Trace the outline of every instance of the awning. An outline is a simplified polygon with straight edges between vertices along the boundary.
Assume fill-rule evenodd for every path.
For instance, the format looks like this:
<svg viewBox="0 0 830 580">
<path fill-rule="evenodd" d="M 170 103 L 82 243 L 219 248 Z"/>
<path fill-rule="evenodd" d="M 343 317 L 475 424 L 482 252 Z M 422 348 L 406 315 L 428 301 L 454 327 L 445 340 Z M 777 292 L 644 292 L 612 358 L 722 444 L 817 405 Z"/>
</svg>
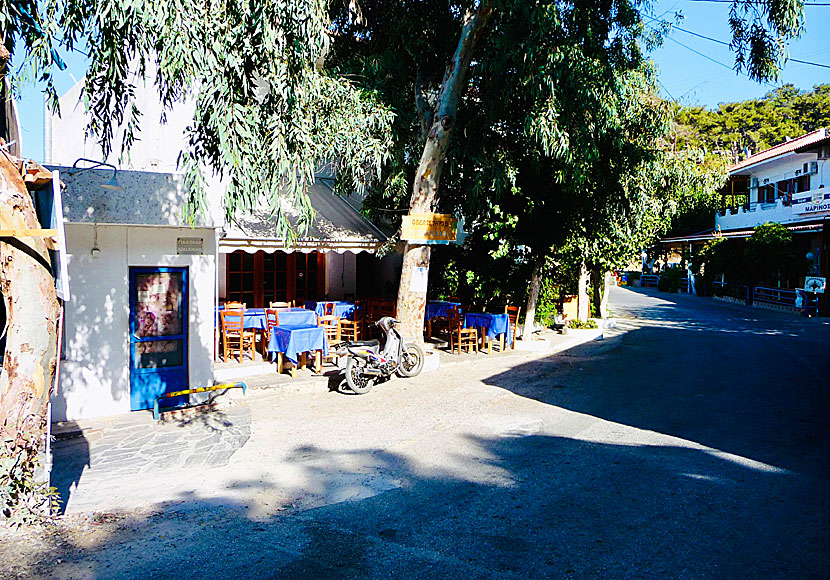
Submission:
<svg viewBox="0 0 830 580">
<path fill-rule="evenodd" d="M 659 242 L 664 244 L 682 242 L 705 241 L 711 240 L 717 238 L 748 238 L 754 233 L 755 229 L 744 229 L 740 230 L 723 231 L 715 230 L 704 233 L 663 239 Z M 823 231 L 823 224 L 813 224 L 791 225 L 781 224 L 786 226 L 789 230 L 795 233 L 819 233 Z"/>
<path fill-rule="evenodd" d="M 252 253 L 259 251 L 270 253 L 278 251 L 318 252 L 357 253 L 364 251 L 373 253 L 387 241 L 387 236 L 359 213 L 343 199 L 338 196 L 322 181 L 316 181 L 308 190 L 309 199 L 316 216 L 306 235 L 287 247 L 283 239 L 277 236 L 274 220 L 266 207 L 261 207 L 251 213 L 239 216 L 231 223 L 225 225 L 225 234 L 219 241 L 219 253 L 229 253 L 240 250 Z M 293 207 L 284 207 L 291 225 L 296 226 L 298 213 Z"/>
</svg>

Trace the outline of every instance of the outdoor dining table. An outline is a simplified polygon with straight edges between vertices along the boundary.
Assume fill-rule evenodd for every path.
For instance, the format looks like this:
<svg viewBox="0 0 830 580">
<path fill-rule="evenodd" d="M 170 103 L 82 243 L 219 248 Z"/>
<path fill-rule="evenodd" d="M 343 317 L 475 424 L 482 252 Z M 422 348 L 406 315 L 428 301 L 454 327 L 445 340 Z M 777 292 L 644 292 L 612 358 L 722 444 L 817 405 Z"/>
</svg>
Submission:
<svg viewBox="0 0 830 580">
<path fill-rule="evenodd" d="M 312 310 L 297 307 L 283 308 L 276 309 L 279 314 L 279 324 L 298 325 L 308 324 L 311 325 L 316 325 L 317 321 L 317 314 Z M 248 308 L 243 311 L 243 328 L 255 330 L 264 330 L 267 328 L 265 308 Z M 217 309 L 220 311 L 225 308 L 221 306 Z"/>
<path fill-rule="evenodd" d="M 438 317 L 448 317 L 448 311 L 454 308 L 460 309 L 461 305 L 460 302 L 440 301 L 431 301 L 426 303 L 425 318 L 427 326 L 427 336 L 432 336 L 432 319 Z"/>
<path fill-rule="evenodd" d="M 278 313 L 278 321 L 280 326 L 287 325 L 291 326 L 302 325 L 309 325 L 316 326 L 317 322 L 317 314 L 312 310 L 296 307 L 290 308 L 280 308 L 276 309 Z"/>
<path fill-rule="evenodd" d="M 460 302 L 440 301 L 431 301 L 427 303 L 425 317 L 426 320 L 437 317 L 448 317 L 448 310 L 455 308 L 460 309 L 461 306 Z"/>
<path fill-rule="evenodd" d="M 326 303 L 334 303 L 334 313 L 338 318 L 345 319 L 343 318 L 350 319 L 353 317 L 355 309 L 355 304 L 351 302 L 341 301 L 306 301 L 305 304 L 306 309 L 316 312 L 317 315 L 324 316 L 324 308 Z"/>
<path fill-rule="evenodd" d="M 265 330 L 267 327 L 265 319 L 265 308 L 248 308 L 243 311 L 243 328 L 255 330 Z M 219 306 L 217 312 L 224 310 L 224 306 Z"/>
<path fill-rule="evenodd" d="M 464 318 L 464 328 L 476 328 L 480 329 L 480 334 L 485 346 L 488 348 L 488 354 L 492 354 L 492 343 L 497 337 L 501 336 L 500 341 L 501 349 L 503 352 L 505 343 L 509 344 L 512 339 L 512 329 L 510 323 L 509 316 L 505 313 L 496 314 L 494 313 L 467 313 Z"/>
<path fill-rule="evenodd" d="M 272 328 L 269 344 L 267 348 L 269 355 L 277 354 L 278 374 L 283 372 L 283 357 L 292 363 L 291 376 L 296 378 L 296 367 L 306 365 L 306 353 L 315 352 L 315 372 L 320 373 L 322 366 L 322 358 L 327 355 L 328 346 L 324 328 L 309 324 L 289 325 L 280 325 Z"/>
</svg>

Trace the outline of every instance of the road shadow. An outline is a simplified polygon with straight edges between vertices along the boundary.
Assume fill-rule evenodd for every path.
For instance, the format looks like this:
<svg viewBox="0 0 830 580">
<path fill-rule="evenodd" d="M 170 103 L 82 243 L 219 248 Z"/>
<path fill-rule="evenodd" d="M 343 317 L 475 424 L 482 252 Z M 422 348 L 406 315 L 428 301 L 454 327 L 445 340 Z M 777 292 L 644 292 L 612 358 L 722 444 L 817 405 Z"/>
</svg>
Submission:
<svg viewBox="0 0 830 580">
<path fill-rule="evenodd" d="M 621 320 L 629 332 L 519 365 L 484 380 L 493 387 L 551 407 L 551 420 L 479 434 L 457 434 L 428 449 L 415 440 L 395 450 L 364 446 L 340 452 L 306 445 L 287 450 L 277 471 L 294 474 L 278 481 L 239 477 L 222 492 L 203 493 L 195 480 L 191 490 L 144 513 L 77 515 L 40 543 L 0 542 L 0 577 L 117 578 L 447 578 L 480 579 L 571 578 L 752 578 L 789 579 L 824 578 L 830 562 L 830 486 L 827 475 L 825 362 L 812 363 L 815 334 L 764 332 L 766 322 L 720 322 L 715 308 L 708 324 L 721 332 L 681 324 L 649 325 Z M 667 311 L 660 322 L 696 321 L 692 315 Z"/>
<path fill-rule="evenodd" d="M 466 453 L 455 456 L 452 469 L 429 468 L 410 456 L 374 448 L 335 453 L 312 447 L 297 447 L 288 462 L 303 472 L 303 487 L 288 491 L 297 495 L 298 503 L 284 500 L 286 493 L 268 482 L 241 478 L 229 487 L 250 492 L 245 500 L 231 494 L 209 498 L 195 490 L 142 514 L 98 513 L 72 519 L 42 541 L 21 546 L 9 541 L 0 546 L 0 576 L 32 578 L 271 578 L 278 579 L 415 578 L 821 578 L 830 563 L 826 537 L 827 496 L 814 497 L 811 504 L 796 503 L 813 492 L 791 474 L 745 465 L 707 451 L 667 445 L 622 445 L 591 442 L 573 438 L 510 431 L 488 437 L 466 437 Z M 265 516 L 257 510 L 270 501 L 283 502 Z"/>
<path fill-rule="evenodd" d="M 782 313 L 737 308 L 687 296 L 666 299 L 660 294 L 659 304 L 631 309 L 638 317 L 619 319 L 622 333 L 603 341 L 580 345 L 557 355 L 525 363 L 483 380 L 487 384 L 503 388 L 528 398 L 618 424 L 680 438 L 787 469 L 830 476 L 830 436 L 825 425 L 830 412 L 830 393 L 825 385 L 830 372 L 830 358 L 814 355 L 830 346 L 830 326 L 807 319 L 794 319 Z M 683 301 L 703 302 L 703 310 L 692 311 L 684 307 Z M 615 307 L 616 314 L 626 310 Z"/>
</svg>

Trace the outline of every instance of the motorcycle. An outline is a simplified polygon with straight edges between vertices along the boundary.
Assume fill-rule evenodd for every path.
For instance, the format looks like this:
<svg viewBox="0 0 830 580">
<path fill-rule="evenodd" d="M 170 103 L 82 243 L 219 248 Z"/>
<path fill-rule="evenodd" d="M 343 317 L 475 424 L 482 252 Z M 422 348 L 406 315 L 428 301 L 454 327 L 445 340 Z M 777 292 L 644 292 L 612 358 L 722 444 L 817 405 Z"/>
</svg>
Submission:
<svg viewBox="0 0 830 580">
<path fill-rule="evenodd" d="M 405 341 L 394 326 L 401 322 L 389 316 L 381 318 L 375 324 L 386 334 L 382 350 L 378 339 L 362 341 L 346 341 L 336 352 L 338 359 L 338 368 L 345 371 L 347 385 L 356 394 L 367 394 L 376 382 L 386 380 L 396 373 L 403 377 L 414 377 L 420 373 L 424 364 L 425 353 L 417 343 Z"/>
</svg>

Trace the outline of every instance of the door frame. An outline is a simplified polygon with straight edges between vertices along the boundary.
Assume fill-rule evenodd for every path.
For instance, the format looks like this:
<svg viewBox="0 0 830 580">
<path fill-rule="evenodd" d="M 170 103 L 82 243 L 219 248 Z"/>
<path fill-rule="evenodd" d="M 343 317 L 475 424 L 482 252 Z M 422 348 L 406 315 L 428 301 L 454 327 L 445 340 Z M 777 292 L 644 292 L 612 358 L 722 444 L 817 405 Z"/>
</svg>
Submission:
<svg viewBox="0 0 830 580">
<path fill-rule="evenodd" d="M 184 380 L 183 386 L 167 386 L 164 392 L 173 392 L 177 390 L 186 390 L 189 386 L 189 313 L 190 309 L 189 294 L 189 268 L 185 266 L 128 266 L 129 320 L 129 332 L 128 336 L 129 360 L 130 405 L 132 410 L 141 410 L 145 408 L 133 408 L 133 380 L 136 375 L 159 373 L 159 368 L 137 369 L 136 345 L 145 342 L 154 342 L 168 340 L 182 340 L 182 365 L 171 367 L 163 367 L 162 373 L 183 372 Z M 136 276 L 143 274 L 154 274 L 157 273 L 181 273 L 182 277 L 179 299 L 179 310 L 182 314 L 182 328 L 180 334 L 157 337 L 151 337 L 145 340 L 137 339 L 136 334 L 137 326 L 136 315 L 137 299 Z M 186 402 L 187 397 L 177 397 L 171 403 Z"/>
</svg>

